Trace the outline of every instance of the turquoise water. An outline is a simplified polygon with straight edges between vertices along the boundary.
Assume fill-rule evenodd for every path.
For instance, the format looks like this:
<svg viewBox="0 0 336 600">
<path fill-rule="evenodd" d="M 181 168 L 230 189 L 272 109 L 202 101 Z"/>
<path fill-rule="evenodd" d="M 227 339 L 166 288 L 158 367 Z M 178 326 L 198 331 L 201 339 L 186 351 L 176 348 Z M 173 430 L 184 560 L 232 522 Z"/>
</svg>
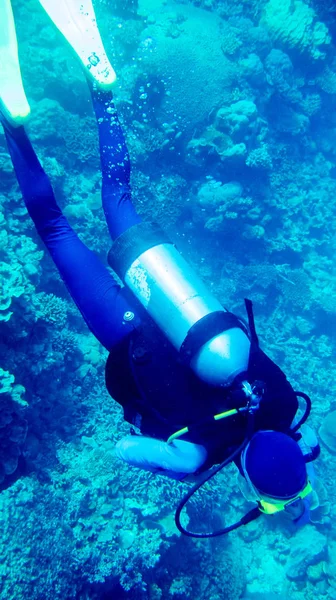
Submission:
<svg viewBox="0 0 336 600">
<path fill-rule="evenodd" d="M 299 530 L 279 517 L 261 520 L 225 538 L 197 542 L 177 535 L 173 517 L 175 504 L 185 491 L 185 486 L 128 468 L 113 457 L 114 444 L 130 429 L 123 421 L 121 409 L 107 394 L 104 384 L 105 351 L 86 328 L 43 247 L 24 208 L 0 131 L 0 399 L 0 461 L 3 492 L 0 496 L 0 598 L 6 600 L 116 599 L 303 600 L 336 598 L 335 473 L 336 460 L 335 301 L 336 93 L 336 23 L 332 3 L 297 0 L 197 0 L 193 1 L 116 0 L 94 3 L 106 50 L 117 73 L 115 96 L 131 156 L 134 203 L 141 216 L 159 221 L 223 304 L 242 315 L 244 296 L 252 298 L 262 347 L 284 370 L 294 387 L 306 391 L 314 400 L 310 424 L 321 434 L 322 454 L 315 467 L 317 496 L 309 525 Z M 100 204 L 100 178 L 96 126 L 85 81 L 77 60 L 36 0 L 13 1 L 24 84 L 33 111 L 26 129 L 51 180 L 61 207 L 84 242 L 105 260 L 110 243 Z M 237 517 L 245 506 L 232 469 L 213 485 L 211 494 L 203 493 L 200 510 L 219 523 Z"/>
</svg>

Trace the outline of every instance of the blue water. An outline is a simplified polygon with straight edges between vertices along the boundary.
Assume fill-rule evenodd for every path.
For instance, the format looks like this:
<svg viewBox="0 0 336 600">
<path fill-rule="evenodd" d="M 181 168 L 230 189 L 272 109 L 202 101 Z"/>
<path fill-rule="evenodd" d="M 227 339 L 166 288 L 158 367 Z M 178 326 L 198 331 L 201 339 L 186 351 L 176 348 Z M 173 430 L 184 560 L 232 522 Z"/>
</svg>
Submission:
<svg viewBox="0 0 336 600">
<path fill-rule="evenodd" d="M 336 598 L 335 485 L 336 423 L 335 343 L 336 301 L 335 265 L 336 129 L 336 22 L 333 5 L 315 0 L 180 0 L 99 1 L 94 4 L 104 44 L 118 77 L 114 94 L 131 155 L 134 203 L 141 216 L 159 222 L 224 305 L 243 315 L 243 297 L 252 297 L 261 344 L 286 373 L 295 388 L 302 389 L 312 397 L 313 407 L 310 423 L 321 434 L 322 454 L 315 468 L 318 498 L 311 523 L 299 531 L 279 518 L 261 520 L 222 539 L 198 542 L 177 536 L 172 511 L 186 487 L 126 467 L 114 458 L 114 443 L 128 431 L 119 406 L 109 397 L 103 382 L 107 353 L 90 333 L 70 299 L 25 210 L 0 130 L 0 399 L 0 481 L 0 598 L 6 600 L 124 599 L 295 600 Z M 96 127 L 81 66 L 36 0 L 13 0 L 23 79 L 32 112 L 26 129 L 52 182 L 59 203 L 82 240 L 105 261 L 110 242 L 100 203 L 100 176 Z M 237 515 L 244 503 L 231 470 L 203 500 L 202 509 L 214 521 Z"/>
</svg>

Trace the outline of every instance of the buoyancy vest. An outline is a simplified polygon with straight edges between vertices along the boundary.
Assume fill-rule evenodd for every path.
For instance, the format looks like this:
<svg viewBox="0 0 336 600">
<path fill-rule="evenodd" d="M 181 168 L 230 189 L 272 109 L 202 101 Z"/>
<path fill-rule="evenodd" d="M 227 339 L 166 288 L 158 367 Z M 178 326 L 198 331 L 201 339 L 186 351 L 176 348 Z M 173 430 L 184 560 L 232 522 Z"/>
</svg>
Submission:
<svg viewBox="0 0 336 600">
<path fill-rule="evenodd" d="M 214 387 L 199 379 L 189 366 L 182 362 L 178 352 L 167 339 L 148 314 L 143 313 L 141 325 L 111 350 L 106 365 L 106 384 L 109 394 L 123 407 L 125 420 L 139 428 L 142 434 L 165 440 L 172 434 L 187 425 L 190 429 L 183 439 L 204 445 L 208 452 L 207 468 L 212 465 L 223 461 L 234 447 L 242 443 L 246 430 L 246 417 L 243 413 L 214 423 L 210 418 L 214 415 L 229 409 L 246 406 L 246 397 L 240 386 Z M 247 373 L 240 374 L 240 381 L 244 378 L 251 382 L 262 380 L 265 385 L 265 392 L 255 419 L 255 430 L 266 429 L 288 432 L 298 408 L 298 402 L 293 390 L 284 373 L 259 347 L 259 343 L 253 343 L 251 349 Z M 255 331 L 251 334 L 257 339 Z"/>
</svg>

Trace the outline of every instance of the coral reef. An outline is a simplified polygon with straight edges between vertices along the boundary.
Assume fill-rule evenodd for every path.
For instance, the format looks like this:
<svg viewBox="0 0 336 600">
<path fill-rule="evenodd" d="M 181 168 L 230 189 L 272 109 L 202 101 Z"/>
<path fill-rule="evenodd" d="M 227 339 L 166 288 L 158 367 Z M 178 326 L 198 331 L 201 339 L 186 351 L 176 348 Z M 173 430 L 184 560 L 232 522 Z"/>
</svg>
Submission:
<svg viewBox="0 0 336 600">
<path fill-rule="evenodd" d="M 24 412 L 23 407 L 26 407 L 26 402 L 22 397 L 26 389 L 22 385 L 16 384 L 14 376 L 0 367 L 0 451 L 0 489 L 2 490 L 15 480 L 15 476 L 19 476 L 19 461 L 22 454 L 22 447 L 26 437 L 27 431 L 27 422 L 23 416 Z"/>
<path fill-rule="evenodd" d="M 317 20 L 316 14 L 312 8 L 302 0 L 296 0 L 292 3 L 291 0 L 285 0 L 281 3 L 277 0 L 269 0 L 264 9 L 262 21 L 265 25 L 274 39 L 281 42 L 286 47 L 307 53 L 312 59 L 316 60 L 325 58 L 326 54 L 325 50 L 331 41 L 327 26 L 323 23 Z"/>
<path fill-rule="evenodd" d="M 323 421 L 319 430 L 319 435 L 321 439 L 327 448 L 332 454 L 336 454 L 336 412 L 332 411 L 327 415 Z"/>
<path fill-rule="evenodd" d="M 316 500 L 309 525 L 298 531 L 282 518 L 262 519 L 228 538 L 206 542 L 181 539 L 174 525 L 173 510 L 187 486 L 127 468 L 114 458 L 115 441 L 128 432 L 120 409 L 103 388 L 106 353 L 87 330 L 39 240 L 23 206 L 3 136 L 0 130 L 0 351 L 0 441 L 1 597 L 10 600 L 131 598 L 138 600 L 172 598 L 329 600 L 336 596 L 335 494 L 336 442 L 336 386 L 334 373 L 336 295 L 334 270 L 336 173 L 335 129 L 336 75 L 336 19 L 331 6 L 316 0 L 113 0 L 94 3 L 104 42 L 119 77 L 114 92 L 131 156 L 133 200 L 141 216 L 160 222 L 223 304 L 241 315 L 243 296 L 254 300 L 257 330 L 263 348 L 283 368 L 296 389 L 304 389 L 313 399 L 312 425 L 318 430 L 324 447 L 315 473 Z M 82 240 L 104 260 L 110 244 L 101 204 L 97 133 L 85 80 L 73 55 L 35 0 L 13 0 L 24 80 L 33 115 L 26 129 L 52 182 L 60 206 Z M 197 523 L 225 524 L 239 518 L 247 505 L 239 492 L 233 469 L 220 476 L 187 515 Z"/>
<path fill-rule="evenodd" d="M 1 288 L 0 313 L 0 321 L 8 321 L 13 313 L 9 310 L 11 306 L 13 298 L 19 298 L 24 292 L 24 288 L 22 284 L 22 276 L 20 270 L 14 271 L 13 268 L 8 264 L 3 261 L 0 265 L 0 270 L 2 282 Z"/>
</svg>

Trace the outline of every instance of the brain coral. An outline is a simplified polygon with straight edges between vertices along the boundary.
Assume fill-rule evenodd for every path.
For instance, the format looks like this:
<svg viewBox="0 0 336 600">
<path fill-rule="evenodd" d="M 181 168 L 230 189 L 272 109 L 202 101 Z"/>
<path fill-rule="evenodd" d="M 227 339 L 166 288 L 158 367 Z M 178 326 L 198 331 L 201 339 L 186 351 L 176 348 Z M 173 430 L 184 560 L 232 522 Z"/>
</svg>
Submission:
<svg viewBox="0 0 336 600">
<path fill-rule="evenodd" d="M 336 73 L 332 70 L 327 65 L 323 71 L 316 80 L 318 85 L 325 93 L 330 94 L 336 94 Z"/>
<path fill-rule="evenodd" d="M 313 60 L 325 58 L 325 47 L 330 44 L 331 40 L 327 26 L 324 23 L 317 21 L 315 11 L 307 4 L 301 0 L 269 0 L 265 7 L 261 21 L 268 29 L 271 36 L 276 40 L 281 42 L 288 48 L 296 49 L 301 52 L 307 53 Z"/>
<path fill-rule="evenodd" d="M 224 56 L 222 48 L 221 21 L 215 13 L 211 13 L 189 6 L 180 6 L 178 15 L 174 17 L 178 22 L 180 35 L 172 35 L 167 23 L 171 22 L 173 17 L 167 8 L 161 7 L 160 12 L 151 14 L 150 19 L 151 24 L 144 30 L 138 52 L 138 59 L 141 63 L 143 71 L 148 73 L 148 77 L 158 76 L 165 82 L 166 94 L 163 104 L 164 118 L 179 118 L 182 126 L 191 128 L 206 120 L 211 111 L 222 104 L 223 92 L 230 89 L 237 72 L 234 63 Z"/>
</svg>

